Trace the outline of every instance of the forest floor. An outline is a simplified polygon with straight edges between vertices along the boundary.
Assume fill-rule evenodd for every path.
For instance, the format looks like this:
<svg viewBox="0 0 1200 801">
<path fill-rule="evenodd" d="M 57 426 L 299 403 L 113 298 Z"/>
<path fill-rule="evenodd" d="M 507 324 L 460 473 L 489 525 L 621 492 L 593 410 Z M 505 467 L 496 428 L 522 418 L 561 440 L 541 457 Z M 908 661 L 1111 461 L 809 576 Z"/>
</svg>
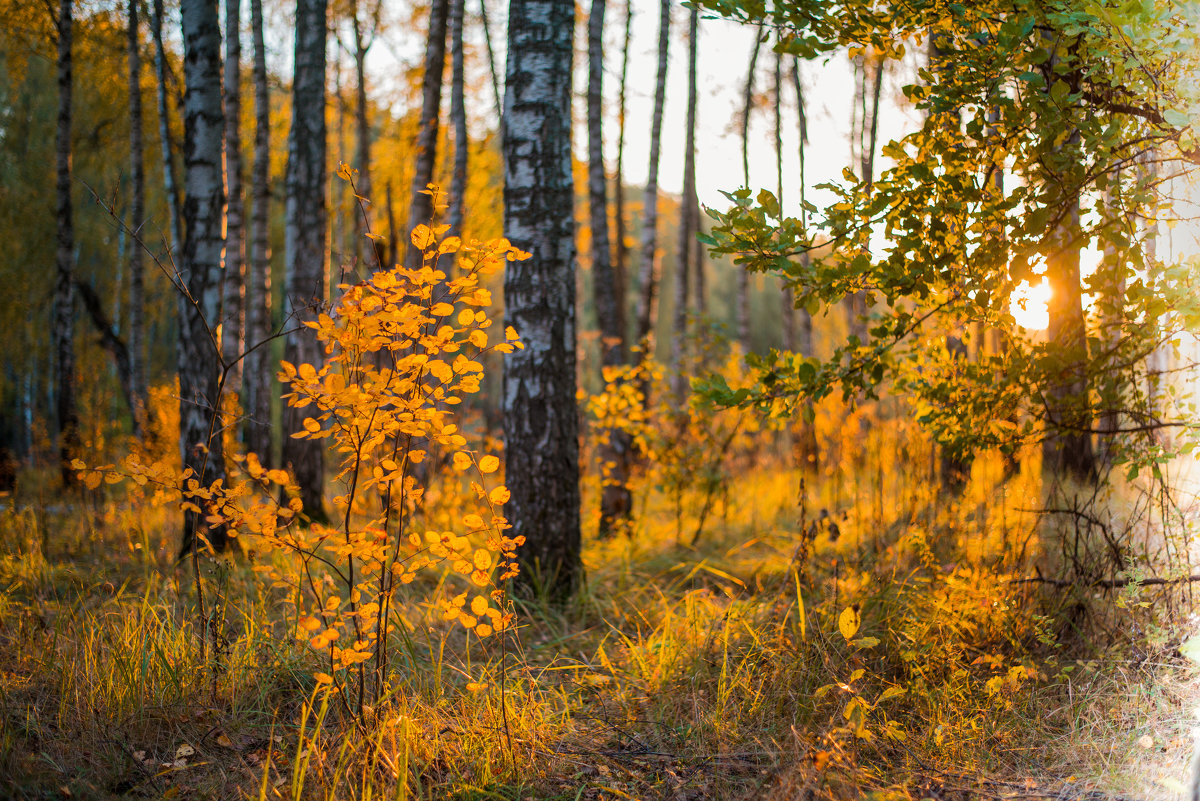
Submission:
<svg viewBox="0 0 1200 801">
<path fill-rule="evenodd" d="M 270 555 L 243 552 L 204 568 L 218 595 L 226 634 L 202 657 L 190 573 L 173 565 L 175 528 L 169 511 L 93 500 L 73 506 L 50 494 L 10 497 L 0 517 L 0 796 L 7 798 L 125 798 L 726 799 L 1178 799 L 1184 791 L 1200 689 L 1196 668 L 1177 652 L 1190 620 L 1186 591 L 1095 592 L 1013 581 L 1046 564 L 1046 523 L 1034 515 L 1041 487 L 1029 470 L 1001 483 L 982 466 L 961 496 L 950 501 L 900 472 L 871 486 L 823 477 L 803 510 L 797 505 L 799 475 L 783 469 L 733 471 L 719 498 L 641 493 L 634 537 L 586 541 L 587 585 L 566 608 L 526 604 L 517 633 L 487 645 L 438 620 L 439 579 L 406 587 L 408 635 L 397 642 L 392 692 L 353 719 L 319 690 L 320 660 L 293 633 L 284 600 L 252 568 Z M 800 548 L 797 532 L 814 522 L 811 552 Z M 708 503 L 713 513 L 693 546 L 700 509 Z"/>
</svg>

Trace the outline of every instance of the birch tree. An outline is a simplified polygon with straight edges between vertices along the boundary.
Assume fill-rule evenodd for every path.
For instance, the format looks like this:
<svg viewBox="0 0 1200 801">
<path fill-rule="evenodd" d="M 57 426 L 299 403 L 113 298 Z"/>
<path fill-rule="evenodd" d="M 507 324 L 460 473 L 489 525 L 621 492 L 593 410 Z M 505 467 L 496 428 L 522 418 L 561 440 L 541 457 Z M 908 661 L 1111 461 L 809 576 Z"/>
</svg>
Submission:
<svg viewBox="0 0 1200 801">
<path fill-rule="evenodd" d="M 428 224 L 433 216 L 432 199 L 426 192 L 427 185 L 432 181 L 440 129 L 439 114 L 442 89 L 448 14 L 450 0 L 432 0 L 425 54 L 421 112 L 414 158 L 414 171 L 410 194 L 409 218 L 406 232 L 411 232 L 418 224 Z M 420 249 L 408 246 L 407 237 L 402 237 L 406 250 L 404 264 L 410 268 L 419 267 L 422 255 Z"/>
<path fill-rule="evenodd" d="M 607 183 L 603 147 L 603 119 L 604 23 L 607 0 L 593 0 L 588 23 L 588 53 L 589 57 L 587 99 L 589 221 L 592 233 L 592 268 L 593 288 L 601 335 L 601 364 L 603 368 L 619 366 L 625 362 L 622 304 L 609 241 Z M 632 497 L 627 484 L 633 442 L 627 433 L 614 428 L 604 432 L 597 458 L 605 470 L 600 509 L 599 534 L 603 537 L 613 534 L 628 518 L 632 505 Z M 622 192 L 618 173 L 617 196 Z"/>
<path fill-rule="evenodd" d="M 449 23 L 451 46 L 451 87 L 450 120 L 454 135 L 454 150 L 448 221 L 452 234 L 461 236 L 463 229 L 465 198 L 467 180 L 469 141 L 465 104 L 463 34 L 465 0 L 450 0 Z"/>
<path fill-rule="evenodd" d="M 226 0 L 224 95 L 225 131 L 225 172 L 227 196 L 224 277 L 221 322 L 223 359 L 231 366 L 227 386 L 241 394 L 242 362 L 238 359 L 244 348 L 245 307 L 244 260 L 244 210 L 242 186 L 241 129 L 241 98 L 240 91 L 241 65 L 240 0 Z"/>
<path fill-rule="evenodd" d="M 657 256 L 658 182 L 663 111 L 665 103 L 665 88 L 669 58 L 670 0 L 660 0 L 660 11 L 657 68 L 650 142 L 649 165 L 643 204 L 642 236 L 640 245 L 639 292 L 637 311 L 637 338 L 643 348 L 649 348 L 648 339 L 652 330 L 657 280 L 656 260 Z"/>
<path fill-rule="evenodd" d="M 753 41 L 744 89 L 741 121 L 741 151 L 743 171 L 743 187 L 750 188 L 749 164 L 749 133 L 751 114 L 753 109 L 754 91 L 757 63 L 762 43 L 761 31 L 756 31 Z M 750 278 L 747 270 L 739 270 L 737 274 L 736 295 L 736 314 L 737 336 L 744 352 L 748 352 L 751 347 L 750 316 Z"/>
<path fill-rule="evenodd" d="M 581 577 L 578 442 L 575 366 L 575 254 L 571 149 L 572 37 L 575 5 L 567 0 L 510 0 L 505 106 L 502 122 L 505 182 L 505 235 L 517 247 L 531 254 L 527 260 L 509 262 L 505 277 L 506 322 L 518 331 L 526 347 L 506 355 L 503 405 L 507 485 L 512 495 L 504 509 L 514 537 L 525 538 L 517 553 L 523 567 L 516 584 L 526 595 L 538 589 L 550 598 L 563 599 L 577 587 Z"/>
<path fill-rule="evenodd" d="M 163 37 L 163 25 L 164 13 L 163 0 L 153 0 L 151 23 L 151 30 L 155 48 L 154 64 L 156 84 L 156 98 L 164 187 L 168 210 L 168 225 L 172 258 L 178 258 L 182 244 L 181 218 L 175 169 L 175 163 L 172 151 L 170 131 L 170 105 L 168 101 L 166 55 Z"/>
<path fill-rule="evenodd" d="M 56 177 L 56 266 L 53 311 L 53 330 L 56 376 L 56 416 L 59 439 L 60 474 L 65 487 L 76 484 L 75 472 L 69 467 L 79 448 L 79 422 L 75 395 L 74 302 L 74 268 L 75 248 L 71 191 L 72 181 L 71 148 L 72 122 L 72 44 L 74 31 L 73 0 L 60 0 L 57 13 L 54 17 L 57 51 L 57 74 L 58 104 L 55 151 Z"/>
<path fill-rule="evenodd" d="M 698 30 L 698 9 L 692 6 L 689 14 L 688 89 L 685 132 L 683 186 L 680 202 L 680 217 L 676 253 L 676 267 L 674 289 L 674 320 L 672 346 L 672 363 L 676 371 L 672 379 L 672 390 L 678 402 L 683 403 L 687 390 L 687 378 L 684 365 L 688 331 L 689 277 L 692 249 L 697 246 L 694 240 L 694 212 L 696 189 L 695 153 L 697 36 Z"/>
<path fill-rule="evenodd" d="M 184 465 L 206 488 L 224 475 L 220 414 L 221 348 L 215 328 L 220 313 L 222 268 L 224 191 L 222 161 L 224 127 L 221 79 L 220 26 L 216 0 L 186 0 L 181 4 L 184 50 L 184 214 L 185 236 L 180 262 L 180 281 L 187 290 L 178 294 L 179 324 L 178 369 L 180 388 L 180 446 Z M 185 512 L 182 554 L 197 548 L 197 532 L 203 525 L 199 512 Z M 207 529 L 206 537 L 215 550 L 221 551 L 225 543 L 225 532 L 220 526 Z"/>
<path fill-rule="evenodd" d="M 612 254 L 616 322 L 615 327 L 617 331 L 622 352 L 627 354 L 628 327 L 626 310 L 628 279 L 628 253 L 629 249 L 625 205 L 624 162 L 627 115 L 626 111 L 627 95 L 627 82 L 633 13 L 631 0 L 626 0 L 618 91 L 617 131 L 614 203 L 614 232 Z"/>
<path fill-rule="evenodd" d="M 291 129 L 289 135 L 285 198 L 285 269 L 288 281 L 287 296 L 292 325 L 316 319 L 325 299 L 326 213 L 326 0 L 299 0 L 297 7 Z M 324 475 L 324 449 L 322 440 L 283 438 L 283 463 L 294 471 L 305 513 L 313 520 L 326 520 L 323 497 Z M 293 364 L 307 363 L 319 368 L 323 352 L 309 328 L 299 326 L 286 338 L 285 359 Z M 300 431 L 307 412 L 289 405 L 284 413 L 284 432 Z"/>
<path fill-rule="evenodd" d="M 140 22 L 138 12 L 138 0 L 127 0 L 130 139 L 130 226 L 140 236 L 145 222 L 144 200 L 145 194 L 142 98 L 141 85 Z M 128 347 L 132 406 L 131 410 L 134 435 L 140 437 L 146 408 L 147 386 L 145 363 L 145 323 L 144 259 L 141 247 L 135 245 L 129 248 L 130 270 Z"/>
<path fill-rule="evenodd" d="M 271 306 L 269 249 L 270 157 L 270 138 L 269 104 L 262 8 L 262 0 L 250 0 L 253 57 L 252 76 L 255 106 L 255 125 L 250 194 L 251 209 L 250 215 L 246 302 L 246 336 L 247 350 L 244 367 L 246 395 L 244 406 L 248 419 L 245 436 L 248 450 L 259 455 L 265 465 L 271 461 L 271 425 L 272 370 L 269 365 L 270 310 Z"/>
</svg>

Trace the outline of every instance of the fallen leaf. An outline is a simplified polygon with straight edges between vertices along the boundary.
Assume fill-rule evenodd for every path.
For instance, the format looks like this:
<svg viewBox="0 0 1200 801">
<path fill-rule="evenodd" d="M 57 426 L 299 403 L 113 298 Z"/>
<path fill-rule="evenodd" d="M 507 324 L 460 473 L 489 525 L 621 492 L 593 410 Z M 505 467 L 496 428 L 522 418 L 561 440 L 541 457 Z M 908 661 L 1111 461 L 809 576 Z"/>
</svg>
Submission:
<svg viewBox="0 0 1200 801">
<path fill-rule="evenodd" d="M 195 749 L 187 743 L 182 743 L 177 749 L 175 753 L 175 759 L 177 760 L 191 756 L 195 754 Z"/>
<path fill-rule="evenodd" d="M 220 734 L 217 738 L 217 745 L 227 748 L 235 748 L 234 744 L 230 738 L 224 734 Z"/>
<path fill-rule="evenodd" d="M 1143 735 L 1137 741 L 1138 745 L 1144 749 L 1151 749 L 1154 744 L 1153 738 L 1148 735 Z"/>
</svg>

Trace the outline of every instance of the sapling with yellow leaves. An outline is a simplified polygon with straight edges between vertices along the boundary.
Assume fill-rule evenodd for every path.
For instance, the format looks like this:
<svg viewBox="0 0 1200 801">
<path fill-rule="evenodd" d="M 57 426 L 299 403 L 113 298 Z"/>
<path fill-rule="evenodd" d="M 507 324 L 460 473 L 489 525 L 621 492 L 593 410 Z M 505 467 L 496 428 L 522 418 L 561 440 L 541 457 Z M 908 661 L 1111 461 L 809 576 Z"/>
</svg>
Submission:
<svg viewBox="0 0 1200 801">
<path fill-rule="evenodd" d="M 515 551 L 524 538 L 510 536 L 502 510 L 510 491 L 494 479 L 501 460 L 469 448 L 454 412 L 465 396 L 480 391 L 486 352 L 509 353 L 524 346 L 511 326 L 496 338 L 489 335 L 491 294 L 482 281 L 510 261 L 529 257 L 504 239 L 473 243 L 444 235 L 449 227 L 419 225 L 410 238 L 423 255 L 419 267 L 380 270 L 364 282 L 339 286 L 340 298 L 308 325 L 328 355 L 323 365 L 281 363 L 288 405 L 308 412 L 295 438 L 325 441 L 339 460 L 335 481 L 342 490 L 333 500 L 339 524 L 328 525 L 307 519 L 294 482 L 285 470 L 266 470 L 255 453 L 238 456 L 229 477 L 205 486 L 188 470 L 134 453 L 120 463 L 89 467 L 77 459 L 73 465 L 89 487 L 126 480 L 153 491 L 155 502 L 172 502 L 232 536 L 250 535 L 256 548 L 288 556 L 256 566 L 296 604 L 295 635 L 324 657 L 329 671 L 316 673 L 317 680 L 340 692 L 349 710 L 349 689 L 357 689 L 357 709 L 386 692 L 388 681 L 388 634 L 395 630 L 397 587 L 411 583 L 422 570 L 444 567 L 461 576 L 461 592 L 440 602 L 442 618 L 458 622 L 481 638 L 509 629 L 514 619 L 504 586 L 518 571 Z M 461 476 L 471 491 L 460 501 L 457 525 L 434 528 L 418 525 L 425 488 L 416 469 L 435 449 L 449 456 L 446 468 Z M 343 167 L 338 174 L 353 184 L 353 171 Z M 428 187 L 436 204 L 440 192 Z"/>
<path fill-rule="evenodd" d="M 327 655 L 330 672 L 317 675 L 319 680 L 343 688 L 356 678 L 360 707 L 369 683 L 374 696 L 385 692 L 388 658 L 386 636 L 394 629 L 393 608 L 397 586 L 412 582 L 420 572 L 443 564 L 462 577 L 466 589 L 441 604 L 444 619 L 455 620 L 482 638 L 508 628 L 514 619 L 503 586 L 518 571 L 514 551 L 522 539 L 505 535 L 509 526 L 501 511 L 510 494 L 502 484 L 487 484 L 500 465 L 498 457 L 474 452 L 456 422 L 455 409 L 465 396 L 479 391 L 483 377 L 482 357 L 489 351 L 507 353 L 523 346 L 511 326 L 495 341 L 489 337 L 491 294 L 481 281 L 511 260 L 528 257 L 504 239 L 472 243 L 444 235 L 449 227 L 418 225 L 411 234 L 412 245 L 424 254 L 419 267 L 379 271 L 363 282 L 339 287 L 342 296 L 311 324 L 327 355 L 324 366 L 282 364 L 287 404 L 311 411 L 293 437 L 327 440 L 340 460 L 335 480 L 343 491 L 332 499 L 340 524 L 290 529 L 273 538 L 275 544 L 298 555 L 303 567 L 303 604 L 296 635 Z M 450 454 L 453 470 L 466 474 L 471 491 L 455 530 L 424 529 L 417 521 L 425 489 L 416 468 L 436 449 Z M 323 563 L 325 581 L 313 581 L 315 562 Z M 365 662 L 372 662 L 373 681 L 367 681 Z M 440 193 L 430 186 L 435 204 Z M 281 579 L 294 586 L 296 576 Z"/>
</svg>

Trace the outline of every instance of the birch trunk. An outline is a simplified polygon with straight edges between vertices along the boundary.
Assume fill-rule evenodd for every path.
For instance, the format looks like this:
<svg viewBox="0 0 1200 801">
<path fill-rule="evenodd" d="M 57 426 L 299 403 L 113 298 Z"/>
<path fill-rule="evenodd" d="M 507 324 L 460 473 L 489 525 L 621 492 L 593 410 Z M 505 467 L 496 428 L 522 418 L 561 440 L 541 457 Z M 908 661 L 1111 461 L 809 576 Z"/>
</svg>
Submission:
<svg viewBox="0 0 1200 801">
<path fill-rule="evenodd" d="M 71 195 L 72 175 L 71 152 L 73 69 L 72 59 L 73 31 L 73 0 L 61 0 L 56 20 L 58 105 L 56 135 L 56 272 L 53 311 L 53 332 L 56 374 L 56 414 L 59 438 L 60 473 L 63 485 L 69 488 L 77 483 L 75 471 L 70 468 L 70 462 L 79 455 L 79 424 L 76 406 L 74 332 L 74 249 L 73 211 Z"/>
<path fill-rule="evenodd" d="M 224 94 L 225 134 L 225 168 L 227 197 L 224 278 L 221 321 L 223 360 L 231 366 L 225 387 L 241 395 L 242 364 L 238 359 L 244 348 L 245 310 L 244 252 L 244 207 L 242 193 L 242 169 L 240 123 L 241 109 L 240 86 L 241 69 L 240 0 L 225 0 L 226 8 Z"/>
<path fill-rule="evenodd" d="M 616 321 L 620 348 L 623 354 L 627 353 L 628 327 L 626 317 L 628 274 L 628 248 L 625 213 L 625 190 L 623 176 L 626 115 L 627 81 L 630 44 L 632 33 L 632 6 L 630 0 L 626 0 L 618 106 L 618 131 L 614 201 L 615 228 L 614 232 L 615 246 L 613 250 L 613 275 Z"/>
<path fill-rule="evenodd" d="M 371 171 L 371 133 L 369 123 L 365 71 L 365 62 L 370 46 L 363 31 L 363 23 L 360 19 L 357 0 L 351 0 L 350 7 L 354 30 L 355 50 L 354 54 L 356 82 L 356 140 L 357 144 L 356 167 L 359 173 L 356 193 L 373 201 L 373 185 Z M 351 212 L 354 216 L 355 245 L 354 250 L 356 257 L 365 251 L 369 252 L 371 263 L 362 265 L 363 274 L 368 274 L 382 265 L 382 251 L 376 241 L 365 242 L 365 233 L 369 223 L 355 203 Z"/>
<path fill-rule="evenodd" d="M 774 145 L 776 161 L 776 194 L 781 209 L 784 203 L 782 117 L 782 99 L 783 83 L 782 54 L 777 50 L 774 55 L 773 70 L 773 83 L 774 97 L 773 120 Z M 789 352 L 795 352 L 797 347 L 797 338 L 794 294 L 790 286 L 785 283 L 781 288 L 781 309 L 782 349 Z"/>
<path fill-rule="evenodd" d="M 506 322 L 518 331 L 526 347 L 505 356 L 504 421 L 507 484 L 512 496 L 504 508 L 514 536 L 526 538 L 517 553 L 523 567 L 515 582 L 519 591 L 529 595 L 537 591 L 552 599 L 564 599 L 578 586 L 582 574 L 575 364 L 575 253 L 571 148 L 572 46 L 574 4 L 568 0 L 512 0 L 510 5 L 505 107 L 502 121 L 505 174 L 505 234 L 514 245 L 531 254 L 528 260 L 509 262 L 505 278 Z"/>
<path fill-rule="evenodd" d="M 807 119 L 804 94 L 799 67 L 799 59 L 793 56 L 791 73 L 797 100 L 797 110 L 799 130 L 799 169 L 798 180 L 799 198 L 801 205 L 801 221 L 807 226 L 806 193 L 806 146 L 808 142 L 807 131 Z M 796 320 L 796 336 L 795 351 L 806 358 L 811 358 L 814 354 L 812 338 L 812 317 L 806 306 L 795 310 Z M 810 256 L 806 251 L 800 258 L 805 269 L 810 265 Z M 794 292 L 791 303 L 795 305 Z"/>
<path fill-rule="evenodd" d="M 450 119 L 454 132 L 454 159 L 449 204 L 449 233 L 460 236 L 463 232 L 464 210 L 467 176 L 469 143 L 465 107 L 463 35 L 463 24 L 465 0 L 450 0 L 449 22 L 451 45 L 451 90 Z"/>
<path fill-rule="evenodd" d="M 503 99 L 500 87 L 500 82 L 497 67 L 497 62 L 492 43 L 486 0 L 480 0 L 480 17 L 488 59 L 489 70 L 494 96 L 497 116 L 497 120 L 503 115 Z"/>
<path fill-rule="evenodd" d="M 603 37 L 606 0 L 593 0 L 588 23 L 589 72 L 587 95 L 589 220 L 592 231 L 592 275 L 596 307 L 601 331 L 601 365 L 607 368 L 625 363 L 621 301 L 611 258 L 608 224 L 607 185 L 603 148 Z M 626 525 L 632 508 L 632 498 L 628 485 L 632 443 L 627 433 L 617 429 L 610 429 L 602 433 L 598 456 L 604 474 L 600 508 L 599 535 L 607 538 Z M 616 191 L 620 194 L 620 178 Z"/>
<path fill-rule="evenodd" d="M 288 279 L 287 294 L 292 325 L 315 320 L 325 299 L 326 207 L 326 0 L 299 0 L 297 11 L 293 90 L 293 113 L 288 145 L 285 210 L 285 268 Z M 308 411 L 288 406 L 284 414 L 283 463 L 293 469 L 306 515 L 319 522 L 326 519 L 323 496 L 324 476 L 324 446 L 321 440 L 295 439 L 288 434 L 300 430 Z M 305 362 L 319 369 L 323 361 L 321 348 L 307 326 L 288 335 L 284 357 L 295 366 Z"/>
<path fill-rule="evenodd" d="M 243 406 L 247 415 L 246 442 L 248 450 L 259 455 L 263 464 L 271 464 L 271 402 L 273 382 L 269 342 L 271 324 L 270 269 L 268 249 L 270 188 L 269 183 L 269 105 L 262 12 L 262 0 L 250 0 L 253 56 L 253 80 L 255 104 L 255 126 L 253 159 L 251 177 L 251 202 L 246 324 L 247 353 L 243 367 L 247 397 Z"/>
<path fill-rule="evenodd" d="M 695 154 L 697 28 L 698 24 L 698 10 L 695 6 L 689 12 L 688 90 L 685 132 L 683 188 L 681 195 L 674 289 L 674 323 L 671 356 L 675 372 L 672 378 L 672 391 L 681 409 L 687 394 L 686 357 L 688 330 L 689 275 L 691 262 L 691 249 L 694 245 L 693 216 L 694 197 L 696 193 Z"/>
<path fill-rule="evenodd" d="M 180 444 L 183 463 L 205 488 L 224 475 L 220 415 L 221 354 L 214 326 L 220 315 L 222 266 L 224 193 L 222 159 L 224 123 L 222 106 L 220 26 L 216 0 L 184 0 L 181 6 L 185 55 L 184 140 L 184 217 L 187 229 L 180 261 L 180 276 L 188 291 L 179 295 L 178 369 L 180 385 Z M 182 549 L 184 555 L 196 547 L 198 531 L 206 528 L 200 514 L 185 512 Z M 224 549 L 225 531 L 217 526 L 204 531 L 215 551 Z"/>
<path fill-rule="evenodd" d="M 131 186 L 131 226 L 135 232 L 140 232 L 145 222 L 144 200 L 145 195 L 142 98 L 141 90 L 140 27 L 137 0 L 128 0 L 128 37 Z M 142 248 L 134 244 L 129 251 L 130 264 L 128 356 L 130 376 L 131 408 L 134 435 L 138 438 L 142 436 L 147 394 L 147 383 L 145 367 L 144 322 L 145 299 L 144 284 L 144 260 Z"/>
<path fill-rule="evenodd" d="M 657 72 L 652 121 L 648 175 L 644 195 L 642 236 L 640 245 L 639 292 L 637 315 L 637 337 L 645 355 L 650 355 L 650 335 L 655 310 L 658 204 L 658 176 L 661 147 L 661 134 L 666 80 L 669 56 L 670 0 L 660 0 L 660 11 Z"/>
<path fill-rule="evenodd" d="M 179 257 L 182 244 L 181 219 L 174 161 L 171 147 L 170 130 L 170 109 L 167 92 L 166 58 L 162 32 L 163 16 L 163 0 L 153 0 L 153 12 L 151 22 L 152 31 L 155 47 L 154 65 L 156 78 L 156 96 L 164 187 L 168 208 L 168 223 L 171 240 L 171 253 L 173 259 Z"/>
<path fill-rule="evenodd" d="M 762 43 L 760 31 L 756 33 L 751 52 L 744 93 L 744 99 L 741 122 L 743 185 L 749 188 L 750 184 L 749 167 L 749 126 L 753 105 L 754 85 L 758 59 Z M 737 274 L 736 303 L 736 316 L 738 340 L 746 353 L 751 349 L 749 281 L 749 272 L 740 268 Z"/>
<path fill-rule="evenodd" d="M 421 114 L 415 152 L 414 175 L 411 187 L 408 226 L 402 239 L 406 252 L 404 263 L 407 267 L 414 269 L 420 266 L 422 255 L 420 249 L 410 246 L 407 234 L 420 224 L 429 224 L 433 213 L 431 197 L 425 193 L 427 185 L 432 181 L 439 135 L 439 113 L 442 87 L 448 14 L 450 0 L 432 0 L 425 56 Z"/>
</svg>

